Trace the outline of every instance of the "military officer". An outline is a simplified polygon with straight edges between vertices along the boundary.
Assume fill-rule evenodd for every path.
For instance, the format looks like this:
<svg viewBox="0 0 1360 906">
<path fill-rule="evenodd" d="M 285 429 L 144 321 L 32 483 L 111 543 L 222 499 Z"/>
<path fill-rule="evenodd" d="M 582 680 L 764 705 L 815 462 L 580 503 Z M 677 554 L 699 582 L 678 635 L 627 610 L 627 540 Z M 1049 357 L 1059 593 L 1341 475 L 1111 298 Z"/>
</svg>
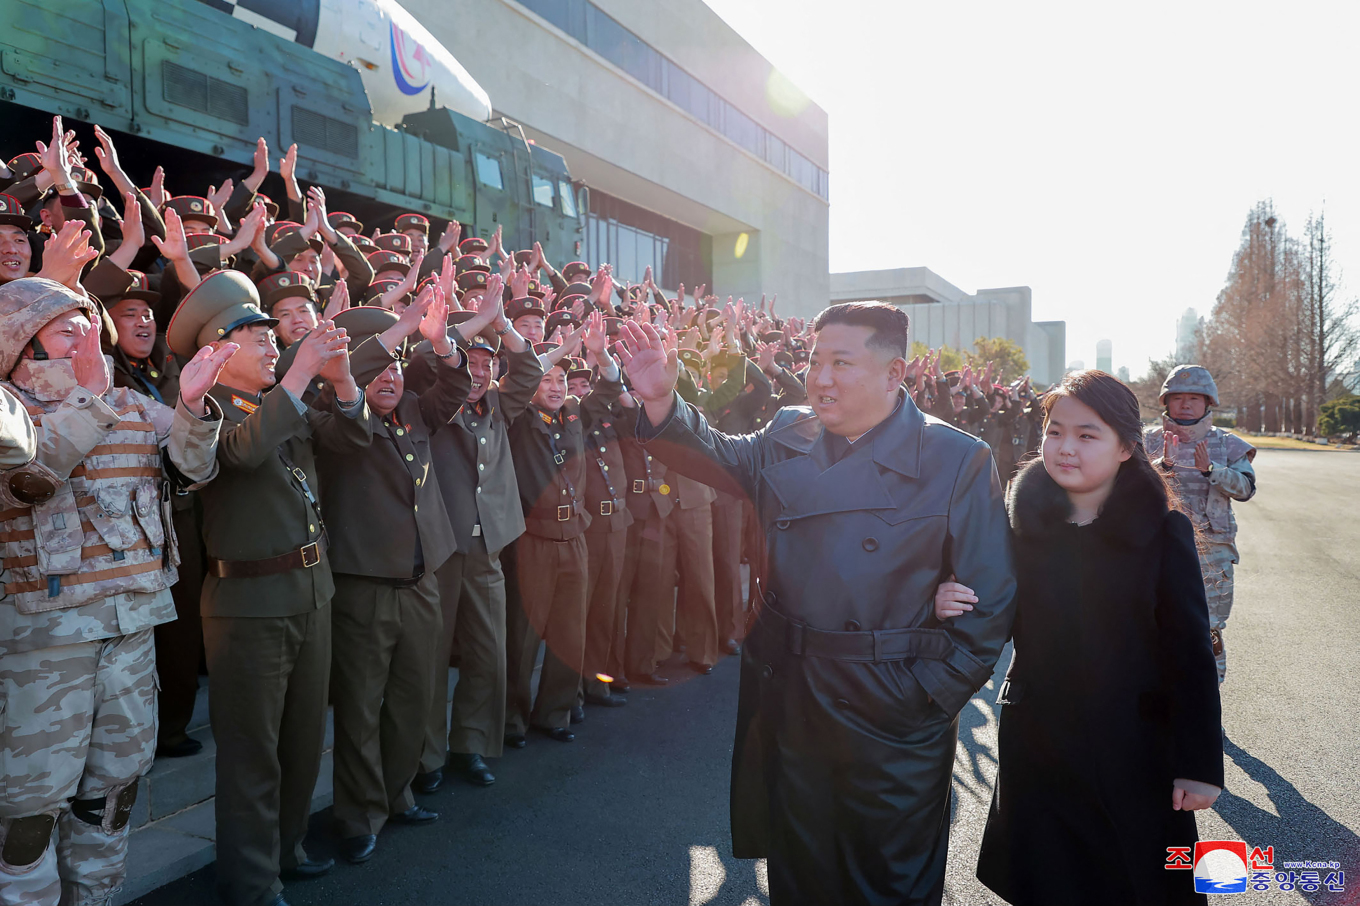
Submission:
<svg viewBox="0 0 1360 906">
<path fill-rule="evenodd" d="M 261 298 L 262 310 L 279 322 L 273 331 L 280 348 L 286 348 L 318 326 L 318 300 L 314 285 L 309 277 L 302 273 L 286 270 L 267 276 L 260 281 L 258 288 Z"/>
<path fill-rule="evenodd" d="M 405 391 L 402 364 L 397 360 L 367 385 L 365 396 L 378 421 L 374 443 L 356 452 L 322 452 L 317 462 L 335 538 L 330 556 L 337 589 L 332 603 L 333 659 L 331 690 L 335 714 L 335 816 L 343 856 L 352 863 L 368 861 L 376 848 L 376 836 L 389 819 L 409 824 L 428 823 L 438 815 L 414 804 L 409 787 L 419 765 L 433 688 L 430 682 L 441 630 L 436 570 L 452 555 L 456 541 L 430 460 L 430 440 L 460 409 L 471 383 L 462 354 L 447 337 L 447 305 L 438 286 L 427 288 L 412 308 L 425 312 L 418 325 L 437 362 L 435 384 L 420 395 Z M 383 308 L 361 306 L 339 313 L 334 322 L 354 339 L 373 337 L 398 325 L 398 316 Z"/>
<path fill-rule="evenodd" d="M 203 495 L 207 571 L 202 594 L 204 637 L 210 681 L 210 719 L 218 749 L 215 811 L 218 882 L 226 902 L 248 906 L 285 903 L 280 876 L 307 877 L 326 872 L 334 862 L 309 858 L 303 846 L 323 746 L 330 661 L 332 576 L 327 552 L 330 544 L 320 510 L 315 458 L 317 448 L 357 451 L 371 442 L 374 421 L 351 372 L 346 334 L 326 321 L 300 342 L 290 371 L 276 384 L 274 366 L 278 355 L 270 329 L 277 323 L 263 314 L 254 285 L 239 271 L 219 271 L 208 276 L 184 298 L 166 330 L 171 350 L 182 355 L 201 345 L 237 344 L 240 348 L 210 393 L 224 411 L 227 424 L 218 456 L 219 478 Z M 310 381 L 319 375 L 332 384 L 337 411 L 323 413 L 301 402 Z"/>
<path fill-rule="evenodd" d="M 589 320 L 584 343 L 601 371 L 593 393 L 579 403 L 567 396 L 565 369 L 558 363 L 545 373 L 531 404 L 511 426 L 510 437 L 526 530 L 517 543 L 517 566 L 522 607 L 507 617 L 507 670 L 510 686 L 506 711 L 507 735 L 522 736 L 529 727 L 561 743 L 575 740 L 569 726 L 581 680 L 585 647 L 588 557 L 584 533 L 591 520 L 585 501 L 586 460 L 584 439 L 587 426 L 609 418 L 609 410 L 622 389 L 618 365 L 606 353 L 607 338 L 601 313 L 596 312 Z M 532 675 L 539 642 L 547 643 L 536 696 L 532 686 Z"/>
<path fill-rule="evenodd" d="M 455 535 L 457 550 L 438 571 L 442 620 L 441 642 L 434 666 L 432 702 L 416 790 L 430 793 L 442 785 L 444 765 L 449 761 L 460 776 L 479 786 L 491 785 L 495 778 L 483 759 L 502 755 L 504 741 L 507 680 L 506 663 L 506 585 L 500 553 L 525 530 L 508 436 L 509 424 L 525 410 L 538 386 L 543 371 L 531 348 L 505 318 L 500 274 L 491 276 L 480 299 L 481 311 L 491 311 L 491 325 L 479 332 L 468 325 L 471 312 L 451 313 L 455 341 L 465 347 L 472 384 L 464 408 L 431 441 L 431 457 Z M 459 641 L 460 669 L 450 711 L 446 696 L 450 653 L 455 633 Z M 429 386 L 431 369 L 425 357 L 413 357 L 408 380 L 413 389 Z M 497 343 L 503 343 L 507 369 L 498 384 L 491 381 Z"/>
<path fill-rule="evenodd" d="M 1240 436 L 1212 425 L 1212 409 L 1219 404 L 1217 387 L 1209 370 L 1197 365 L 1180 365 L 1172 370 L 1162 385 L 1159 401 L 1165 406 L 1161 425 L 1146 429 L 1145 446 L 1150 457 L 1162 456 L 1162 464 L 1178 489 L 1181 509 L 1191 518 L 1201 539 L 1200 560 L 1209 609 L 1211 641 L 1221 683 L 1226 675 L 1226 653 L 1223 636 L 1233 603 L 1234 565 L 1240 561 L 1235 541 L 1237 527 L 1231 501 L 1248 502 L 1257 491 L 1253 464 L 1256 449 Z"/>
<path fill-rule="evenodd" d="M 36 430 L 37 459 L 5 477 L 0 527 L 6 538 L 4 601 L 0 605 L 0 680 L 5 690 L 0 740 L 7 778 L 0 814 L 0 903 L 40 906 L 105 903 L 124 880 L 129 818 L 140 776 L 150 768 L 156 739 L 156 689 L 153 627 L 176 618 L 170 592 L 178 559 L 165 501 L 170 478 L 162 461 L 162 448 L 184 484 L 196 486 L 213 478 L 221 413 L 204 396 L 235 348 L 190 349 L 173 409 L 126 388 L 113 387 L 99 340 L 99 313 L 90 299 L 48 279 L 24 278 L 0 287 L 0 369 L 6 391 L 24 404 Z"/>
<path fill-rule="evenodd" d="M 619 587 L 623 577 L 629 528 L 633 523 L 633 515 L 628 505 L 629 484 L 620 444 L 616 411 L 598 413 L 585 430 L 586 481 L 585 486 L 586 509 L 592 519 L 585 533 L 588 557 L 586 639 L 581 700 L 598 706 L 617 707 L 627 703 L 623 696 L 612 694 L 614 644 L 623 644 L 623 634 L 618 632 Z M 570 398 L 581 400 L 590 397 L 592 372 L 584 360 L 572 359 L 566 373 Z"/>
</svg>

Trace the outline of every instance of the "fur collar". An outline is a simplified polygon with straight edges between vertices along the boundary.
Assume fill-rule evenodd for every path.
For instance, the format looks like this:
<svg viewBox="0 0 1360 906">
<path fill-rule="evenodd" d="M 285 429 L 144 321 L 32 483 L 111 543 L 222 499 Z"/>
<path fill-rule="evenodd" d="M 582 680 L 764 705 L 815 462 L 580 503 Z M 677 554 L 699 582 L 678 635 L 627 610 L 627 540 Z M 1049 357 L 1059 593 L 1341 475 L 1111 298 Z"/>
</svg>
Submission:
<svg viewBox="0 0 1360 906">
<path fill-rule="evenodd" d="M 1113 490 L 1093 525 L 1098 534 L 1110 541 L 1136 547 L 1144 546 L 1159 530 L 1170 507 L 1164 485 L 1145 474 L 1131 460 L 1122 466 Z M 1048 533 L 1065 523 L 1070 516 L 1071 506 L 1065 493 L 1046 471 L 1040 457 L 1021 468 L 1011 485 L 1007 503 L 1012 528 L 1017 537 L 1028 538 Z"/>
</svg>

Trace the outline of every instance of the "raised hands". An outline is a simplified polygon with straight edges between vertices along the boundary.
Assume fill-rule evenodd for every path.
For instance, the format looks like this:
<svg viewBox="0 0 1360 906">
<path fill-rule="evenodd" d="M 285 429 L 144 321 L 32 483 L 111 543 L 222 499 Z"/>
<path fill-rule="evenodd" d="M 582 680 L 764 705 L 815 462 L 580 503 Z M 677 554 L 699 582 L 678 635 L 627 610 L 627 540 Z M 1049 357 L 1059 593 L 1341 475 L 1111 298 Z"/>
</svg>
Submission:
<svg viewBox="0 0 1360 906">
<path fill-rule="evenodd" d="M 438 242 L 438 247 L 444 252 L 450 252 L 457 247 L 461 236 L 461 224 L 455 220 L 449 222 L 445 228 Z"/>
<path fill-rule="evenodd" d="M 528 295 L 528 287 L 531 277 L 530 273 L 526 267 L 522 266 L 514 269 L 510 274 L 508 283 L 511 289 L 512 298 L 516 299 L 523 298 Z"/>
<path fill-rule="evenodd" d="M 335 316 L 350 307 L 350 297 L 348 285 L 345 281 L 341 280 L 335 283 L 322 315 L 325 320 L 334 320 Z"/>
<path fill-rule="evenodd" d="M 447 325 L 449 309 L 445 293 L 436 282 L 427 286 L 420 295 L 422 299 L 428 297 L 425 303 L 425 310 L 419 324 L 419 330 L 423 337 L 431 342 L 435 352 L 441 356 L 449 355 L 452 345 L 447 334 Z"/>
<path fill-rule="evenodd" d="M 303 197 L 296 180 L 297 146 L 295 142 L 289 147 L 279 163 L 279 172 L 285 184 L 288 197 L 293 200 L 300 201 Z"/>
<path fill-rule="evenodd" d="M 257 141 L 253 157 L 253 170 L 243 181 L 245 186 L 253 192 L 257 192 L 260 186 L 270 170 L 269 151 L 266 139 L 260 136 Z M 159 206 L 160 202 L 154 202 Z"/>
<path fill-rule="evenodd" d="M 79 283 L 82 270 L 86 264 L 98 257 L 98 250 L 89 245 L 91 234 L 79 220 L 68 220 L 57 233 L 48 238 L 43 248 L 43 266 L 36 276 L 55 281 L 78 293 L 84 293 Z"/>
<path fill-rule="evenodd" d="M 160 209 L 169 196 L 164 188 L 165 172 L 162 166 L 157 166 L 153 174 L 152 182 L 145 193 L 154 208 Z"/>
<path fill-rule="evenodd" d="M 142 221 L 142 212 L 135 195 L 130 191 L 123 194 L 124 206 L 123 217 L 120 223 L 121 241 L 116 250 L 108 255 L 109 260 L 118 266 L 125 269 L 129 268 L 145 243 L 146 236 Z"/>
<path fill-rule="evenodd" d="M 77 327 L 80 332 L 71 358 L 73 371 L 79 386 L 83 387 L 97 396 L 102 396 L 109 388 L 111 381 L 111 374 L 101 346 L 100 337 L 101 324 L 99 318 L 95 316 L 88 327 Z"/>
<path fill-rule="evenodd" d="M 133 191 L 134 186 L 122 168 L 117 152 L 109 135 L 100 126 L 95 125 L 94 132 L 99 145 L 95 148 L 94 153 L 102 169 L 117 189 L 121 195 L 125 195 Z"/>
<path fill-rule="evenodd" d="M 74 132 L 68 133 L 64 130 L 62 118 L 56 115 L 54 119 L 50 144 L 37 140 L 36 145 L 42 169 L 54 186 L 64 187 L 72 185 L 71 166 L 72 149 L 69 143 L 74 139 Z"/>
<path fill-rule="evenodd" d="M 221 345 L 215 349 L 211 346 L 202 347 L 189 362 L 182 367 L 180 378 L 180 395 L 185 406 L 192 414 L 204 416 L 209 413 L 202 399 L 218 380 L 221 370 L 236 351 L 240 348 L 238 344 L 228 342 Z"/>
<path fill-rule="evenodd" d="M 660 334 L 651 325 L 625 321 L 621 326 L 622 335 L 618 345 L 620 355 L 627 370 L 633 391 L 643 402 L 654 424 L 659 424 L 668 414 L 678 377 L 678 354 L 676 349 L 668 347 Z M 661 419 L 652 417 L 658 409 Z"/>
</svg>

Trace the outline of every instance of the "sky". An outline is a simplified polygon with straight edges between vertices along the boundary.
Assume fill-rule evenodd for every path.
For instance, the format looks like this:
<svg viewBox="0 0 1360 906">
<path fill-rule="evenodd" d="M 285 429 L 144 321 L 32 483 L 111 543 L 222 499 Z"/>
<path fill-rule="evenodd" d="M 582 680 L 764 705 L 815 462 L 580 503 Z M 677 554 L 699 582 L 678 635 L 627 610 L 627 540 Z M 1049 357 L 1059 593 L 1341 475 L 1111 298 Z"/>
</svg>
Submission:
<svg viewBox="0 0 1360 906">
<path fill-rule="evenodd" d="M 964 290 L 1026 284 L 1033 289 L 1033 319 L 1067 321 L 1067 358 L 1094 367 L 1096 341 L 1113 340 L 1113 367 L 1127 366 L 1134 378 L 1174 347 L 1176 322 L 1188 306 L 1207 317 L 1224 282 L 1248 212 L 1258 200 L 1270 198 L 1291 232 L 1301 234 L 1309 212 L 1326 211 L 1347 297 L 1360 295 L 1360 101 L 1354 51 L 1360 40 L 1360 2 L 1283 3 L 1069 4 L 879 0 L 706 0 L 709 6 L 828 113 L 830 128 L 830 267 L 833 272 L 924 265 Z"/>
</svg>

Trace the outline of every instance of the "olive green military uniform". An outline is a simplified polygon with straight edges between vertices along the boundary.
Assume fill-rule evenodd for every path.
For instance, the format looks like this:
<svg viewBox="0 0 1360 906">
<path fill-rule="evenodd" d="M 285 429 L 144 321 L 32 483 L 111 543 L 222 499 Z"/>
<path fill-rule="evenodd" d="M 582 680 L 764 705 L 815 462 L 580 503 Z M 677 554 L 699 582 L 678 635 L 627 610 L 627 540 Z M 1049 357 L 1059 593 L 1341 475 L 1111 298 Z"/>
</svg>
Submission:
<svg viewBox="0 0 1360 906">
<path fill-rule="evenodd" d="M 594 390 L 581 402 L 570 396 L 558 413 L 548 413 L 531 405 L 511 426 L 510 436 L 526 530 L 516 544 L 517 570 L 522 606 L 507 613 L 507 668 L 510 687 L 506 711 L 506 733 L 523 734 L 529 726 L 547 730 L 568 728 L 571 708 L 576 704 L 585 650 L 588 556 L 584 534 L 592 519 L 585 507 L 585 423 L 608 419 L 609 408 L 622 390 L 621 382 L 600 377 Z M 533 689 L 532 674 L 540 641 L 547 644 L 536 696 Z"/>
<path fill-rule="evenodd" d="M 615 417 L 606 411 L 587 426 L 585 437 L 586 483 L 585 488 L 586 508 L 592 519 L 586 533 L 588 557 L 586 639 L 582 693 L 602 698 L 610 697 L 609 683 L 599 678 L 602 674 L 611 677 L 615 642 L 622 644 L 623 636 L 618 630 L 619 587 L 623 576 L 629 529 L 634 520 L 628 505 L 629 484 Z"/>
<path fill-rule="evenodd" d="M 219 384 L 210 392 L 226 415 L 218 453 L 219 477 L 204 491 L 204 541 L 208 559 L 201 603 L 210 686 L 210 719 L 217 746 L 216 821 L 217 876 L 225 901 L 236 904 L 266 903 L 282 891 L 279 872 L 308 860 L 303 845 L 323 747 L 331 649 L 331 599 L 334 593 L 325 527 L 319 511 L 315 453 L 320 449 L 352 454 L 372 441 L 372 416 L 363 400 L 336 415 L 305 406 L 278 385 L 259 396 Z M 230 334 L 235 324 L 274 323 L 260 314 L 254 286 L 239 272 L 221 271 L 205 279 L 184 299 L 167 332 L 171 348 L 179 353 Z"/>
<path fill-rule="evenodd" d="M 506 372 L 475 404 L 468 404 L 431 439 L 431 455 L 458 549 L 437 571 L 443 628 L 432 676 L 434 695 L 426 725 L 426 738 L 419 770 L 426 773 L 443 768 L 449 751 L 497 758 L 502 754 L 507 690 L 506 633 L 507 588 L 500 560 L 501 551 L 523 533 L 524 524 L 508 433 L 509 424 L 523 413 L 541 380 L 542 367 L 531 349 L 520 353 L 505 351 Z M 408 373 L 408 385 L 417 392 L 433 380 L 434 367 L 418 346 Z M 450 710 L 447 698 L 450 653 L 456 633 L 459 646 L 459 676 Z"/>
<path fill-rule="evenodd" d="M 177 553 L 168 513 L 163 447 L 185 483 L 200 483 L 213 477 L 220 416 L 196 417 L 181 405 L 173 410 L 126 388 L 112 387 L 100 396 L 78 385 L 70 359 L 19 359 L 19 352 L 48 320 L 75 309 L 97 318 L 92 302 L 51 281 L 31 278 L 9 282 L 0 292 L 0 374 L 7 375 L 7 394 L 23 403 L 36 431 L 36 459 L 8 474 L 0 501 L 0 546 L 5 578 L 0 615 L 0 752 L 5 768 L 5 792 L 0 801 L 0 903 L 39 906 L 106 903 L 124 879 L 129 817 L 140 777 L 150 768 L 156 737 L 156 692 L 153 626 L 175 619 L 169 588 L 176 579 Z"/>
<path fill-rule="evenodd" d="M 413 806 L 409 785 L 419 766 L 433 689 L 430 681 L 441 633 L 436 571 L 455 550 L 454 534 L 431 463 L 430 436 L 444 428 L 465 400 L 471 380 L 459 353 L 439 363 L 435 385 L 420 395 L 406 391 L 391 414 L 376 418 L 374 443 L 354 452 L 321 452 L 318 462 L 333 545 L 329 554 L 336 586 L 332 607 L 332 654 L 331 695 L 335 713 L 334 816 L 343 839 L 379 833 L 388 817 Z M 334 321 L 357 339 L 384 331 L 398 321 L 389 310 L 358 307 L 343 311 Z"/>
</svg>

